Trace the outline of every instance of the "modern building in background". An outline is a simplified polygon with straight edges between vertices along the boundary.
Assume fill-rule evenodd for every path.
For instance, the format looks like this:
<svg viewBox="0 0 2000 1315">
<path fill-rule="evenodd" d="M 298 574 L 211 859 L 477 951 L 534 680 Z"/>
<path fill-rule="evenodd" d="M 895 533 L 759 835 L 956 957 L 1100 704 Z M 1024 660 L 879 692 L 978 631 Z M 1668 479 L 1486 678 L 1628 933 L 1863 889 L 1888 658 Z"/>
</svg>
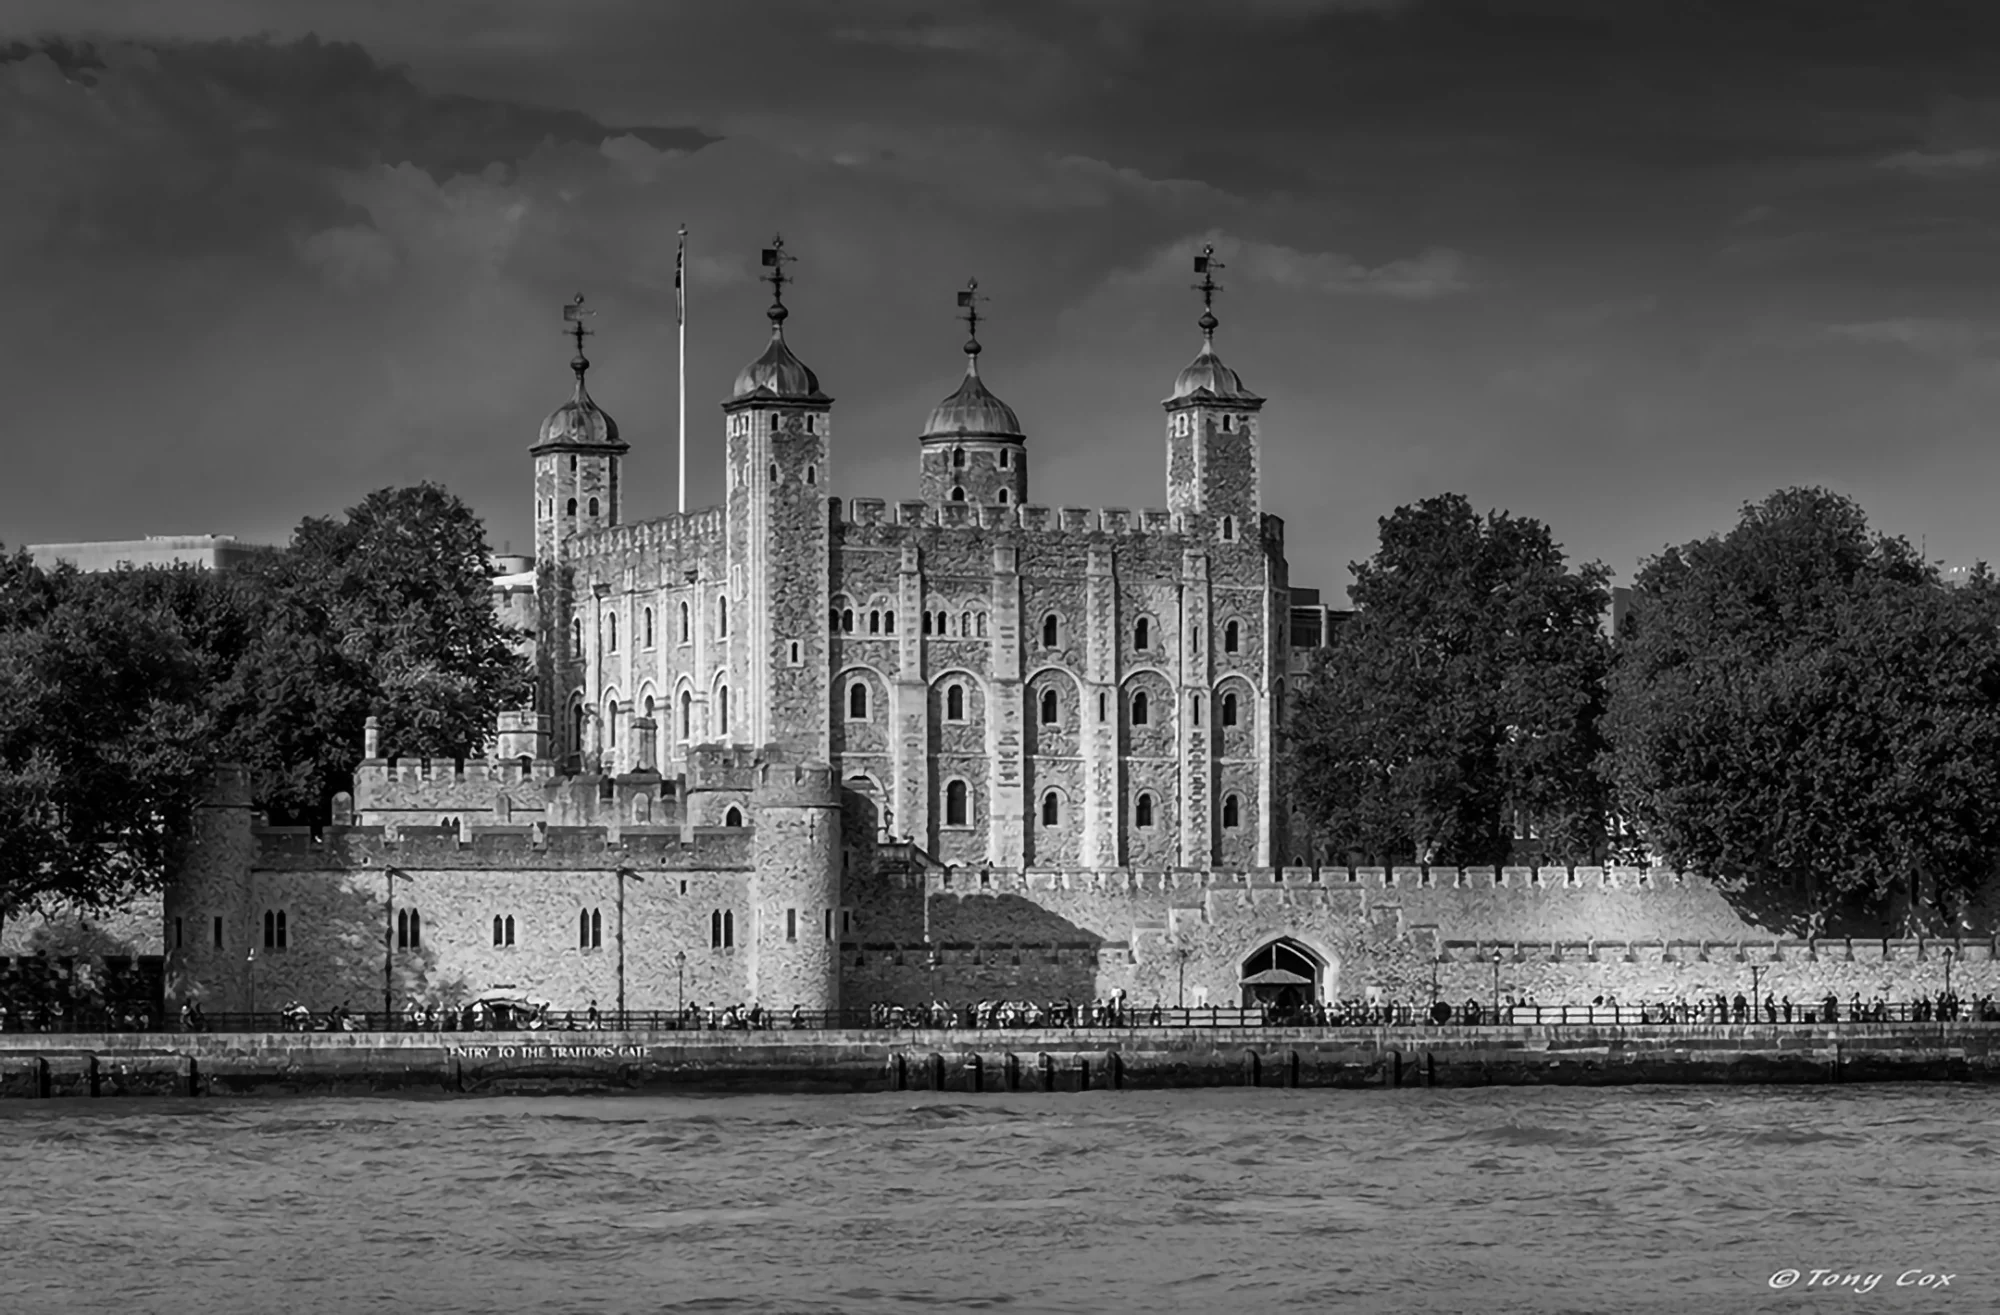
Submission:
<svg viewBox="0 0 2000 1315">
<path fill-rule="evenodd" d="M 66 563 L 83 572 L 113 571 L 123 568 L 169 567 L 187 564 L 201 569 L 226 570 L 237 568 L 278 550 L 275 546 L 241 542 L 231 535 L 206 534 L 202 535 L 148 535 L 141 539 L 53 544 L 32 544 L 26 548 L 36 566 L 46 571 Z"/>
</svg>

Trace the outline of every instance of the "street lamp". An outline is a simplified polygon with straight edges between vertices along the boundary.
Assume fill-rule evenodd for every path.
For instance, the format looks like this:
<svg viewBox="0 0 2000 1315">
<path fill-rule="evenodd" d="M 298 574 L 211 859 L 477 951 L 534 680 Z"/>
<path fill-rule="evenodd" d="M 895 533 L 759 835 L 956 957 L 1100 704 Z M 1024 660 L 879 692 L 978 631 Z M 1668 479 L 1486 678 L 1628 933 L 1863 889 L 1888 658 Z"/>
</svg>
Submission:
<svg viewBox="0 0 2000 1315">
<path fill-rule="evenodd" d="M 1945 967 L 1945 995 L 1949 998 L 1951 994 L 1951 975 L 1954 956 L 1954 948 L 1948 946 L 1943 950 Z"/>
<path fill-rule="evenodd" d="M 617 929 L 617 997 L 618 1027 L 622 1030 L 628 1025 L 625 1016 L 626 1008 L 625 919 L 626 891 L 626 882 L 628 878 L 643 884 L 643 879 L 637 872 L 626 866 L 616 868 L 617 886 Z"/>
<path fill-rule="evenodd" d="M 1175 945 L 1178 975 L 1177 984 L 1177 1008 L 1184 1011 L 1186 1007 L 1185 1002 L 1185 969 L 1192 952 L 1192 946 L 1184 941 L 1177 941 Z"/>
<path fill-rule="evenodd" d="M 256 957 L 254 945 L 246 956 L 246 971 L 248 975 L 248 997 L 250 1021 L 251 1027 L 255 1028 L 255 966 Z"/>
<path fill-rule="evenodd" d="M 1759 978 L 1762 970 L 1761 966 L 1753 965 L 1750 970 L 1753 978 L 1753 987 L 1750 1005 L 1750 1021 L 1755 1022 L 1760 1015 L 1761 1007 L 1761 998 L 1758 988 Z"/>
<path fill-rule="evenodd" d="M 396 945 L 396 913 L 394 901 L 394 886 L 397 875 L 407 875 L 394 866 L 385 865 L 384 869 L 387 880 L 383 1002 L 382 1029 L 387 1030 L 393 1017 L 393 968 Z"/>
<path fill-rule="evenodd" d="M 684 951 L 677 951 L 675 958 L 677 969 L 677 1007 L 676 1028 L 680 1027 L 684 1022 L 684 986 L 687 957 Z"/>
<path fill-rule="evenodd" d="M 1499 1021 L 1499 1011 L 1498 1007 L 1500 967 L 1502 960 L 1502 952 L 1496 948 L 1493 953 L 1492 960 L 1493 968 L 1492 991 L 1492 1009 L 1495 1020 Z"/>
<path fill-rule="evenodd" d="M 1438 1001 L 1438 981 L 1439 967 L 1442 957 L 1441 953 L 1433 953 L 1432 970 L 1430 989 L 1430 1003 L 1433 1014 Z"/>
</svg>

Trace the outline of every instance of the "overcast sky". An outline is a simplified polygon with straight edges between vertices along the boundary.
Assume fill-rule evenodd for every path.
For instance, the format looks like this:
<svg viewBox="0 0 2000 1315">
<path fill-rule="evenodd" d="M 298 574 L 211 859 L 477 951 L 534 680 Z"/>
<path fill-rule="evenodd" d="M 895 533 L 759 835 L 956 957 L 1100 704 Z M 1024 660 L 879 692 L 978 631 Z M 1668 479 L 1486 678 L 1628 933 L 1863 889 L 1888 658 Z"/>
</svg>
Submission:
<svg viewBox="0 0 2000 1315">
<path fill-rule="evenodd" d="M 578 291 L 595 307 L 592 390 L 629 439 L 627 518 L 674 509 L 673 243 L 679 223 L 691 229 L 690 506 L 719 500 L 722 397 L 766 335 L 756 252 L 778 230 L 798 257 L 787 336 L 835 397 L 836 493 L 914 497 L 917 430 L 963 370 L 953 293 L 972 275 L 989 295 L 981 373 L 1020 414 L 1035 452 L 1033 500 L 1053 505 L 1163 506 L 1162 396 L 1199 343 L 1188 256 L 1211 240 L 1224 263 L 1218 350 L 1265 397 L 1265 505 L 1287 521 L 1293 580 L 1339 595 L 1392 508 L 1446 490 L 1549 523 L 1574 559 L 1603 559 L 1623 581 L 1659 547 L 1729 527 L 1740 505 L 1784 485 L 1823 483 L 1859 499 L 1876 524 L 1954 562 L 1999 556 L 2000 309 L 2000 6 L 1736 0 L 1439 0 L 846 0 L 7 0 L 0 13 L 0 377 L 8 402 L 0 543 L 215 531 L 280 542 L 302 516 L 337 512 L 376 487 L 438 478 L 479 508 L 498 547 L 529 542 L 529 443 L 570 385 L 559 307 Z"/>
</svg>

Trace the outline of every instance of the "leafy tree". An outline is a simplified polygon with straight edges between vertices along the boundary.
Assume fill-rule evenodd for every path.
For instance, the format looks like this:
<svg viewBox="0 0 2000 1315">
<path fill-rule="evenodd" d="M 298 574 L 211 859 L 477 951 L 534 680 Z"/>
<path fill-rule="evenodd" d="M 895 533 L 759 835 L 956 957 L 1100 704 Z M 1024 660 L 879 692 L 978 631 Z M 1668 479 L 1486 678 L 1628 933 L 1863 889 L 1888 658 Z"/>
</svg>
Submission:
<svg viewBox="0 0 2000 1315">
<path fill-rule="evenodd" d="M 1291 797 L 1320 844 L 1385 857 L 1409 855 L 1437 863 L 1502 863 L 1511 854 L 1511 815 L 1517 809 L 1536 818 L 1545 852 L 1564 859 L 1587 858 L 1602 837 L 1607 793 L 1594 767 L 1602 749 L 1597 727 L 1609 650 L 1599 628 L 1608 599 L 1606 570 L 1596 563 L 1572 570 L 1545 526 L 1499 512 L 1480 517 L 1464 497 L 1449 493 L 1403 508 L 1381 521 L 1380 548 L 1369 562 L 1352 564 L 1355 611 L 1336 632 L 1294 700 L 1285 761 Z"/>
<path fill-rule="evenodd" d="M 482 523 L 469 507 L 441 487 L 430 484 L 374 492 L 340 518 L 304 520 L 287 549 L 256 570 L 267 608 L 264 626 L 238 674 L 233 704 L 241 710 L 231 749 L 252 767 L 258 795 L 275 817 L 322 818 L 332 792 L 349 787 L 367 716 L 380 716 L 383 754 L 473 757 L 483 752 L 498 712 L 525 705 L 531 697 L 531 674 L 516 648 L 518 633 L 497 619 L 490 602 L 490 562 Z"/>
<path fill-rule="evenodd" d="M 1982 567 L 1966 589 L 1948 589 L 1906 541 L 1872 532 L 1859 506 L 1829 491 L 1807 488 L 1780 491 L 1748 507 L 1732 532 L 1669 549 L 1644 567 L 1610 687 L 1606 727 L 1616 747 L 1609 761 L 1624 808 L 1663 857 L 1701 871 L 1744 878 L 1768 888 L 1803 878 L 1827 901 L 1847 893 L 1885 894 L 1900 881 L 1950 908 L 1990 876 L 2000 844 L 2000 591 Z"/>
<path fill-rule="evenodd" d="M 175 610 L 129 584 L 131 572 L 93 578 L 66 569 L 44 574 L 19 553 L 0 566 L 0 915 L 58 904 L 87 909 L 113 907 L 162 884 L 187 834 L 187 825 L 215 760 L 216 724 L 209 700 L 211 675 Z"/>
</svg>

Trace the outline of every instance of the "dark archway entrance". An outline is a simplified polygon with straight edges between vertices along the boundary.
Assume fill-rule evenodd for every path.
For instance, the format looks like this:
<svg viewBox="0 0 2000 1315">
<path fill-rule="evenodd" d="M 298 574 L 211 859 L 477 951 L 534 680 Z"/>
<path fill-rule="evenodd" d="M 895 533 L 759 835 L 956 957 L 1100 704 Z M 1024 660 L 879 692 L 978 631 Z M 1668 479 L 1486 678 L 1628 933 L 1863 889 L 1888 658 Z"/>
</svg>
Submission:
<svg viewBox="0 0 2000 1315">
<path fill-rule="evenodd" d="M 1313 1005 L 1323 998 L 1326 965 L 1321 956 L 1295 940 L 1283 938 L 1264 944 L 1243 961 L 1241 977 L 1242 1005 L 1247 1008 L 1269 1006 L 1279 1015 Z"/>
</svg>

